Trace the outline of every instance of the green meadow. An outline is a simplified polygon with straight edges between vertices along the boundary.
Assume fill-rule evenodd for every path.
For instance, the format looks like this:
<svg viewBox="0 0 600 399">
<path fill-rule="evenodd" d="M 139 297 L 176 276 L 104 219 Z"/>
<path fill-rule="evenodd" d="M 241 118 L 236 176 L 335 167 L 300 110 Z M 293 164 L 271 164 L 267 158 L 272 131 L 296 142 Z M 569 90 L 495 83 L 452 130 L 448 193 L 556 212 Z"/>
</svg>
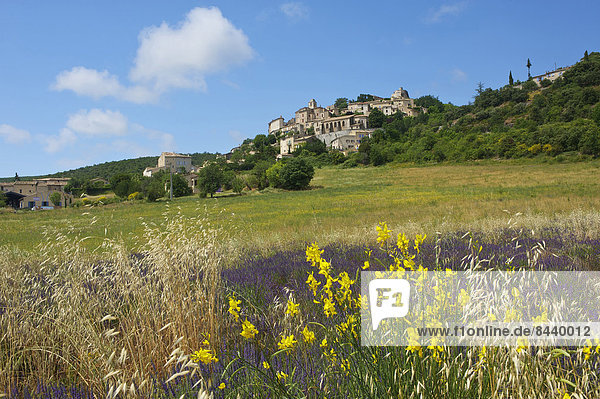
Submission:
<svg viewBox="0 0 600 399">
<path fill-rule="evenodd" d="M 600 161 L 569 163 L 541 163 L 534 160 L 422 166 L 390 165 L 379 167 L 344 169 L 330 167 L 317 170 L 309 191 L 289 192 L 269 189 L 237 196 L 232 193 L 221 193 L 214 198 L 185 197 L 169 202 L 128 202 L 103 206 L 72 208 L 57 211 L 0 213 L 0 245 L 10 245 L 22 250 L 32 250 L 59 232 L 71 237 L 85 238 L 84 245 L 94 249 L 106 238 L 121 238 L 129 250 L 135 251 L 143 242 L 144 224 L 160 223 L 166 215 L 179 213 L 189 217 L 207 213 L 209 219 L 224 227 L 240 248 L 279 249 L 315 241 L 324 244 L 332 242 L 363 243 L 378 222 L 385 221 L 395 230 L 411 234 L 423 232 L 429 233 L 469 229 L 487 231 L 503 227 L 510 221 L 521 223 L 530 227 L 555 225 L 557 218 L 567 218 L 575 213 L 582 215 L 596 215 L 600 205 Z"/>
</svg>

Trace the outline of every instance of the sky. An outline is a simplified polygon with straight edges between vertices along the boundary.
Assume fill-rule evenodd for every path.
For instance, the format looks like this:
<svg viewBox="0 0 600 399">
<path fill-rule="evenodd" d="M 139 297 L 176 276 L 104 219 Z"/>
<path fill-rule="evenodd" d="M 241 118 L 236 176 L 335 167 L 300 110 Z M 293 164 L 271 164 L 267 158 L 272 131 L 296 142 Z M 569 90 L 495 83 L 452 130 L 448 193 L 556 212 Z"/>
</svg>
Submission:
<svg viewBox="0 0 600 399">
<path fill-rule="evenodd" d="M 487 87 L 497 88 L 507 84 L 509 70 L 517 81 L 527 79 L 526 59 L 530 58 L 532 76 L 580 61 L 584 51 L 600 51 L 599 2 L 575 0 L 570 2 L 528 0 L 390 1 L 222 1 L 86 0 L 20 1 L 0 0 L 0 177 L 48 174 L 103 162 L 159 154 L 164 151 L 225 153 L 248 138 L 267 133 L 268 122 L 282 115 L 287 120 L 312 98 L 325 107 L 340 97 L 355 99 L 361 92 L 386 97 L 402 86 L 414 98 L 430 94 L 445 102 L 461 105 L 471 102 L 479 81 Z"/>
</svg>

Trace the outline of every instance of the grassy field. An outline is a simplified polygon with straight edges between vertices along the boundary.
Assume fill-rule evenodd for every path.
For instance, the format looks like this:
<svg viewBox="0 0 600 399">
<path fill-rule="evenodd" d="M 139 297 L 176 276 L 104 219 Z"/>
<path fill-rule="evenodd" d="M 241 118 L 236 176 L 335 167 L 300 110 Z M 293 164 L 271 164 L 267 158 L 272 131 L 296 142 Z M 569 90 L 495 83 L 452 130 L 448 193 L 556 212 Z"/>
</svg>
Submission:
<svg viewBox="0 0 600 399">
<path fill-rule="evenodd" d="M 549 397 L 564 398 L 599 397 L 597 370 L 600 363 L 600 341 L 570 348 L 486 347 L 363 347 L 359 338 L 359 274 L 368 259 L 372 269 L 384 270 L 396 264 L 459 269 L 480 268 L 543 270 L 598 270 L 600 249 L 600 162 L 542 164 L 532 161 L 414 167 L 392 166 L 343 170 L 332 168 L 318 170 L 310 190 L 297 192 L 267 190 L 238 197 L 226 193 L 214 199 L 191 197 L 157 203 L 133 202 L 42 212 L 0 213 L 0 398 L 33 398 L 134 397 L 165 398 L 197 397 L 234 398 L 241 397 L 336 398 L 359 397 L 454 398 Z M 393 229 L 387 243 L 378 246 L 375 226 L 383 220 Z M 404 232 L 412 239 L 406 246 L 395 235 Z M 428 233 L 426 242 L 417 245 L 416 234 Z M 317 241 L 324 254 L 314 245 L 307 249 L 305 243 Z M 455 233 L 469 229 L 473 234 Z"/>
<path fill-rule="evenodd" d="M 379 221 L 386 221 L 395 230 L 410 233 L 444 231 L 463 229 L 487 230 L 504 225 L 514 213 L 524 213 L 520 220 L 525 224 L 551 226 L 554 218 L 577 212 L 597 212 L 600 206 L 600 161 L 545 164 L 523 161 L 419 167 L 386 166 L 375 168 L 338 169 L 332 168 L 318 169 L 312 183 L 313 189 L 299 192 L 267 191 L 241 196 L 226 195 L 212 199 L 201 199 L 196 196 L 177 199 L 169 204 L 162 202 L 150 204 L 144 202 L 113 204 L 102 207 L 74 208 L 51 212 L 0 213 L 0 245 L 12 245 L 28 251 L 46 240 L 44 233 L 55 234 L 59 232 L 72 236 L 88 237 L 86 245 L 94 248 L 105 238 L 122 237 L 127 247 L 133 250 L 140 246 L 144 223 L 159 223 L 166 213 L 190 216 L 207 212 L 213 220 L 223 223 L 240 245 L 255 248 L 284 248 L 316 240 L 324 244 L 335 242 L 363 243 L 367 234 Z"/>
</svg>

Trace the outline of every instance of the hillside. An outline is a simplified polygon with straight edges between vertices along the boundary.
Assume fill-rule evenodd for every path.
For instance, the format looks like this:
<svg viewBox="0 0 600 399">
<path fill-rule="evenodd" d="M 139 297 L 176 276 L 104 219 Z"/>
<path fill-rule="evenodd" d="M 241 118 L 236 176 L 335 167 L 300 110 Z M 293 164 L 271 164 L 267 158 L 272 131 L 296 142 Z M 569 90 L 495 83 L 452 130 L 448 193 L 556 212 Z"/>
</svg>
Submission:
<svg viewBox="0 0 600 399">
<path fill-rule="evenodd" d="M 120 173 L 130 173 L 141 174 L 146 167 L 152 167 L 157 166 L 158 156 L 150 156 L 132 159 L 128 159 L 117 161 L 106 162 L 90 166 L 87 166 L 71 170 L 47 175 L 33 176 L 20 176 L 21 180 L 26 180 L 35 178 L 52 177 L 68 177 L 83 181 L 95 178 L 101 178 L 108 179 L 115 174 Z M 190 154 L 192 157 L 192 164 L 197 165 L 201 165 L 207 160 L 214 160 L 217 154 L 204 152 Z M 0 181 L 12 181 L 15 177 L 8 177 L 6 178 L 1 178 Z"/>
<path fill-rule="evenodd" d="M 497 89 L 478 87 L 473 104 L 458 106 L 443 103 L 433 96 L 425 96 L 415 100 L 416 105 L 427 107 L 429 112 L 410 119 L 397 114 L 388 117 L 372 112 L 369 118 L 370 127 L 381 128 L 373 134 L 371 139 L 362 143 L 359 154 L 355 154 L 349 162 L 378 165 L 393 161 L 400 162 L 430 162 L 453 161 L 457 162 L 480 159 L 489 159 L 571 155 L 577 157 L 597 157 L 600 153 L 600 53 L 593 52 L 566 71 L 562 77 L 553 82 L 545 80 L 540 87 L 532 81 L 505 86 Z"/>
</svg>

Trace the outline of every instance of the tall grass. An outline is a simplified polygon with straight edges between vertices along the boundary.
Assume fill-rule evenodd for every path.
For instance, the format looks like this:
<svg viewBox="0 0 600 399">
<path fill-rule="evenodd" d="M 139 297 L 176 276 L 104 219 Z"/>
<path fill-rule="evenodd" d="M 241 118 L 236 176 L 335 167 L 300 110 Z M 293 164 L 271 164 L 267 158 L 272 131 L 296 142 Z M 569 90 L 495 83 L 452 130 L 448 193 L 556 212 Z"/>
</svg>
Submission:
<svg viewBox="0 0 600 399">
<path fill-rule="evenodd" d="M 282 252 L 266 258 L 258 254 L 233 252 L 237 246 L 218 226 L 208 221 L 202 208 L 190 219 L 175 209 L 166 213 L 161 223 L 144 225 L 145 248 L 133 256 L 120 239 L 107 238 L 96 252 L 83 245 L 86 239 L 55 233 L 51 246 L 39 247 L 39 254 L 26 256 L 3 246 L 0 255 L 0 393 L 18 396 L 41 385 L 76 386 L 102 397 L 179 397 L 183 394 L 233 398 L 241 397 L 336 398 L 359 397 L 445 398 L 564 397 L 597 397 L 600 393 L 596 370 L 600 363 L 599 348 L 531 348 L 523 351 L 513 348 L 416 348 L 360 347 L 355 283 L 347 285 L 351 292 L 345 291 L 339 281 L 354 280 L 368 257 L 360 246 L 330 247 L 319 257 L 332 265 L 326 273 L 316 273 L 303 251 Z M 414 264 L 437 265 L 442 268 L 503 267 L 507 259 L 527 269 L 544 267 L 565 270 L 599 264 L 575 258 L 581 248 L 591 248 L 584 256 L 598 257 L 598 238 L 591 239 L 560 229 L 525 231 L 513 223 L 502 231 L 464 235 L 441 234 L 423 243 Z M 328 316 L 323 313 L 326 291 L 321 291 L 329 279 L 337 313 Z M 316 297 L 305 281 L 310 271 L 321 281 Z M 389 265 L 390 257 L 378 246 L 371 246 L 374 266 L 376 257 Z M 246 319 L 256 327 L 257 335 L 249 339 L 241 335 Z M 240 300 L 240 311 L 228 312 L 228 296 Z M 295 343 L 282 348 L 280 342 L 293 335 Z M 213 357 L 205 362 L 197 353 L 204 350 Z M 304 328 L 314 333 L 314 340 L 305 339 Z M 299 313 L 290 312 L 290 303 L 299 305 Z M 542 248 L 536 244 L 538 239 L 547 242 Z"/>
<path fill-rule="evenodd" d="M 220 297 L 220 278 L 225 256 L 228 252 L 226 238 L 219 227 L 206 221 L 203 216 L 187 217 L 177 214 L 157 225 L 145 225 L 144 236 L 146 244 L 140 253 L 132 255 L 119 239 L 105 239 L 98 251 L 89 250 L 83 244 L 87 237 L 73 239 L 71 235 L 54 232 L 47 245 L 38 247 L 38 254 L 23 258 L 22 253 L 0 248 L 0 380 L 0 392 L 35 387 L 40 380 L 46 384 L 72 382 L 96 392 L 118 391 L 151 392 L 153 377 L 164 376 L 173 367 L 165 365 L 176 347 L 186 351 L 199 346 L 205 336 L 219 337 Z"/>
</svg>

